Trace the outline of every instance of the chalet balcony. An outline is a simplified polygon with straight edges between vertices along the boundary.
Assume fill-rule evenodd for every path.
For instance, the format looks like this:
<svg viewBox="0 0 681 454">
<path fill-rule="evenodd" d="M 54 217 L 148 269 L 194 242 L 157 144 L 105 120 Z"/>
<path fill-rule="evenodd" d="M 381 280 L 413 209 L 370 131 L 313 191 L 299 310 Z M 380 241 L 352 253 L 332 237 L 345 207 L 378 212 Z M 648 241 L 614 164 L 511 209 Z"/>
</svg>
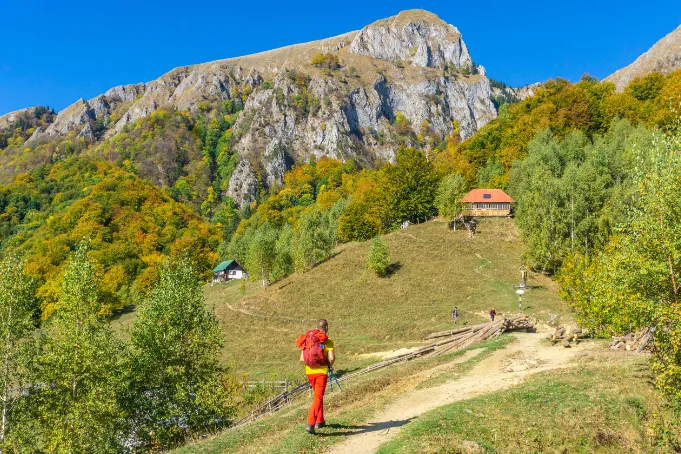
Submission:
<svg viewBox="0 0 681 454">
<path fill-rule="evenodd" d="M 511 215 L 511 203 L 486 203 L 470 203 L 466 204 L 462 213 L 467 216 L 480 217 L 506 217 Z"/>
</svg>

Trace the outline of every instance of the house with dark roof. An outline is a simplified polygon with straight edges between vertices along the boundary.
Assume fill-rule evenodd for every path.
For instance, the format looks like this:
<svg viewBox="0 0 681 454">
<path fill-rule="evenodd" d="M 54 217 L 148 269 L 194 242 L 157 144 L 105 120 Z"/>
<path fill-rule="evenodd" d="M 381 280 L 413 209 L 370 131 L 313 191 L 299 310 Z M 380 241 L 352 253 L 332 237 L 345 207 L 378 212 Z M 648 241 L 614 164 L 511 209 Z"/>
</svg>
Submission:
<svg viewBox="0 0 681 454">
<path fill-rule="evenodd" d="M 213 283 L 220 282 L 225 282 L 236 279 L 248 279 L 248 275 L 245 271 L 243 267 L 234 260 L 228 260 L 220 263 L 213 271 Z"/>
<path fill-rule="evenodd" d="M 511 204 L 516 202 L 501 189 L 473 189 L 460 200 L 464 203 L 464 208 L 462 214 L 469 216 L 481 217 L 498 216 L 511 216 Z"/>
</svg>

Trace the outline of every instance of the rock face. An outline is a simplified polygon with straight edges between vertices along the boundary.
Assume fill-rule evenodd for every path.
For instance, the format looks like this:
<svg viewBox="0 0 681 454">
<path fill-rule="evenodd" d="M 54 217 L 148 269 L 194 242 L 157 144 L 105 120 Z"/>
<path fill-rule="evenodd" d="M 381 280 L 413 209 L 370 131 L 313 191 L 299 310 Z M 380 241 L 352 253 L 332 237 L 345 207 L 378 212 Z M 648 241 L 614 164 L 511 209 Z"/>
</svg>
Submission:
<svg viewBox="0 0 681 454">
<path fill-rule="evenodd" d="M 681 68 L 681 26 L 680 26 L 656 43 L 645 53 L 639 57 L 630 65 L 619 70 L 604 79 L 613 82 L 617 87 L 618 91 L 622 91 L 633 79 L 654 72 L 658 72 L 666 74 L 675 70 Z"/>
<path fill-rule="evenodd" d="M 153 82 L 116 87 L 88 101 L 80 100 L 65 109 L 45 131 L 37 131 L 34 138 L 64 135 L 74 130 L 88 140 L 98 140 L 97 133 L 106 137 L 119 133 L 128 125 L 160 108 L 194 111 L 239 97 L 246 100 L 234 129 L 234 148 L 241 158 L 226 191 L 240 206 L 255 199 L 259 182 L 267 186 L 278 185 L 284 172 L 294 163 L 324 156 L 370 165 L 374 162 L 393 158 L 396 152 L 395 141 L 383 140 L 392 134 L 391 126 L 400 112 L 416 134 L 425 126 L 441 137 L 451 134 L 456 121 L 462 138 L 469 137 L 497 115 L 491 96 L 490 84 L 481 66 L 474 75 L 472 59 L 459 31 L 431 13 L 414 9 L 368 25 L 359 31 L 311 43 L 296 45 L 258 54 L 174 69 Z M 312 56 L 331 53 L 340 60 L 340 67 L 325 69 L 311 64 Z M 95 127 L 95 123 L 106 126 L 104 131 Z"/>
<path fill-rule="evenodd" d="M 34 107 L 30 107 L 7 113 L 8 114 L 0 115 L 0 131 L 4 129 L 19 118 L 26 112 L 31 111 Z"/>
<path fill-rule="evenodd" d="M 410 63 L 415 66 L 441 68 L 448 64 L 457 67 L 469 66 L 473 64 L 467 48 L 457 28 L 442 21 L 435 15 L 421 11 L 406 11 L 396 16 L 378 21 L 365 27 L 357 33 L 350 45 L 350 52 L 394 62 L 400 60 Z"/>
</svg>

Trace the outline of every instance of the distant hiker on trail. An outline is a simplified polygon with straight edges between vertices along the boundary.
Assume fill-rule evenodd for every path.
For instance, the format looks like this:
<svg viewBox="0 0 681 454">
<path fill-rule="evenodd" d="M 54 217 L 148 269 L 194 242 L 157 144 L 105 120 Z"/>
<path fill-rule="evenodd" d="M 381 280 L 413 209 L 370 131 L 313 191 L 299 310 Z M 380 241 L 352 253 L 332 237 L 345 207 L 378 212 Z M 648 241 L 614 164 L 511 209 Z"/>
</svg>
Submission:
<svg viewBox="0 0 681 454">
<path fill-rule="evenodd" d="M 489 313 L 490 315 L 491 321 L 494 321 L 496 314 L 496 312 L 494 308 L 492 308 Z"/>
<path fill-rule="evenodd" d="M 458 317 L 458 310 L 456 306 L 455 306 L 452 312 L 452 317 L 454 324 L 456 324 Z"/>
<path fill-rule="evenodd" d="M 325 421 L 323 413 L 323 398 L 328 378 L 329 371 L 335 360 L 334 345 L 334 341 L 327 337 L 328 327 L 328 321 L 321 318 L 318 322 L 317 329 L 310 330 L 300 336 L 296 340 L 296 345 L 301 348 L 300 361 L 305 363 L 306 374 L 313 390 L 314 395 L 311 407 L 309 411 L 308 416 L 306 431 L 311 434 L 325 425 Z"/>
</svg>

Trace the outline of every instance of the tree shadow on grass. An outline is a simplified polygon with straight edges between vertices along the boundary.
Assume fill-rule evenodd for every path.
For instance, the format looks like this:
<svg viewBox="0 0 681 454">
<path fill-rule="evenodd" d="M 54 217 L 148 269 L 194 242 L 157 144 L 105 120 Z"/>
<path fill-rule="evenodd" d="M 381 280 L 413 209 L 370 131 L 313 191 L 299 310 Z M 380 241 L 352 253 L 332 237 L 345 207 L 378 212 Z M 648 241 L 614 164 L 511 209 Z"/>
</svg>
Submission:
<svg viewBox="0 0 681 454">
<path fill-rule="evenodd" d="M 311 268 L 315 268 L 324 263 L 336 257 L 342 253 L 343 253 L 345 249 L 343 249 L 333 253 L 326 258 L 320 261 L 313 264 Z"/>
<path fill-rule="evenodd" d="M 341 430 L 329 433 L 321 432 L 317 432 L 317 435 L 322 437 L 358 435 L 364 433 L 369 433 L 373 432 L 386 431 L 392 428 L 400 427 L 405 425 L 415 418 L 414 417 L 402 420 L 397 420 L 374 423 L 368 423 L 364 425 L 353 425 L 331 424 L 326 425 L 327 428 L 336 429 L 341 429 Z"/>
<path fill-rule="evenodd" d="M 386 267 L 383 277 L 388 278 L 395 274 L 398 270 L 402 268 L 402 266 L 400 262 L 394 262 Z"/>
<path fill-rule="evenodd" d="M 118 310 L 113 311 L 113 312 L 109 318 L 110 322 L 111 321 L 119 319 L 122 315 L 126 314 L 131 313 L 136 309 L 136 305 L 134 304 L 129 304 Z"/>
</svg>

